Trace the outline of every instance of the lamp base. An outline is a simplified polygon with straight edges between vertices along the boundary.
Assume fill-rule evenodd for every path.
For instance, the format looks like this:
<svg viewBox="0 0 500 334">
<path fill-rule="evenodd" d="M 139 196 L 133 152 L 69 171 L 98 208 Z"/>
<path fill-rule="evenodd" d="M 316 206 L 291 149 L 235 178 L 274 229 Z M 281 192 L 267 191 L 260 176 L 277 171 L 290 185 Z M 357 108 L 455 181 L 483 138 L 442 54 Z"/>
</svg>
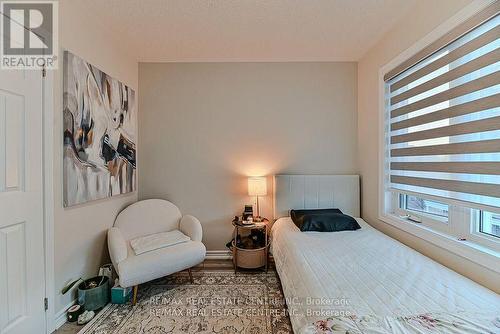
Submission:
<svg viewBox="0 0 500 334">
<path fill-rule="evenodd" d="M 259 200 L 259 196 L 256 196 L 257 210 L 257 216 L 253 217 L 256 218 L 257 218 L 257 219 L 261 217 L 260 215 Z"/>
</svg>

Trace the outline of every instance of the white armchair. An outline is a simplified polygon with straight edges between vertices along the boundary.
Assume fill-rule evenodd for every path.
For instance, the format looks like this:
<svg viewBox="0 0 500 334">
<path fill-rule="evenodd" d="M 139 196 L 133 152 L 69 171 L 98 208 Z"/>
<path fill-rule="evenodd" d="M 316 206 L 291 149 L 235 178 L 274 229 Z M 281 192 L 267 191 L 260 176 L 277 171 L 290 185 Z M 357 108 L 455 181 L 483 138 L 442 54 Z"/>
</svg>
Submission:
<svg viewBox="0 0 500 334">
<path fill-rule="evenodd" d="M 180 271 L 188 269 L 192 281 L 190 268 L 202 262 L 205 257 L 206 249 L 202 241 L 202 225 L 195 217 L 188 215 L 182 216 L 178 208 L 173 204 L 167 201 L 158 199 L 151 199 L 137 202 L 129 206 L 119 213 L 112 228 L 108 229 L 108 246 L 111 259 L 115 269 L 119 276 L 120 286 L 125 287 L 134 286 L 134 305 L 136 299 L 137 285 Z M 172 231 L 177 229 L 189 237 L 190 241 L 136 255 L 130 244 L 130 240 L 143 236 Z"/>
</svg>

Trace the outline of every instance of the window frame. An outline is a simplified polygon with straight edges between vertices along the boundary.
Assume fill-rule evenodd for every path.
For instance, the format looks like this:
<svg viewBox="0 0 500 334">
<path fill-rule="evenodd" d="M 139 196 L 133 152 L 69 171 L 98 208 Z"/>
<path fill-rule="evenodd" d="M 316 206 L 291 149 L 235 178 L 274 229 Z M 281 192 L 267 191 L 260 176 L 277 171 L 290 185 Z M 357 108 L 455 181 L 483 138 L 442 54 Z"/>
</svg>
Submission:
<svg viewBox="0 0 500 334">
<path fill-rule="evenodd" d="M 500 235 L 499 235 L 488 233 L 481 231 L 482 227 L 482 226 L 484 223 L 484 216 L 486 213 L 497 214 L 499 213 L 491 212 L 492 211 L 479 210 L 478 215 L 478 220 L 477 227 L 478 232 L 484 235 L 491 236 L 495 238 L 495 240 L 499 240 L 497 239 L 500 238 Z"/>
<path fill-rule="evenodd" d="M 458 25 L 489 5 L 487 4 L 472 3 L 463 10 L 443 23 L 419 41 L 380 68 L 379 73 L 379 146 L 378 219 L 394 227 L 463 257 L 488 268 L 500 274 L 500 238 L 494 237 L 478 231 L 478 220 L 473 218 L 476 211 L 481 210 L 500 213 L 500 208 L 496 209 L 480 205 L 469 205 L 453 199 L 445 199 L 430 195 L 424 195 L 407 191 L 393 191 L 388 188 L 389 182 L 389 138 L 390 121 L 388 115 L 389 100 L 386 95 L 387 83 L 384 79 L 385 74 L 392 70 L 453 29 Z M 416 223 L 403 218 L 404 210 L 399 210 L 399 193 L 404 193 L 447 204 L 449 205 L 449 211 L 448 228 L 442 228 L 444 224 L 424 215 L 413 212 L 411 213 L 422 218 L 422 223 Z"/>
<path fill-rule="evenodd" d="M 480 231 L 481 218 L 481 214 L 485 211 L 492 212 L 488 210 L 471 209 L 471 225 L 468 238 L 472 241 L 486 246 L 487 247 L 495 250 L 500 253 L 500 238 Z"/>
<path fill-rule="evenodd" d="M 430 219 L 439 222 L 447 224 L 449 220 L 449 212 L 446 216 L 418 210 L 414 209 L 408 207 L 408 197 L 410 196 L 421 199 L 427 201 L 445 205 L 448 206 L 448 213 L 449 211 L 449 205 L 445 203 L 427 199 L 422 196 L 418 196 L 400 193 L 399 198 L 400 196 L 400 201 L 399 206 L 400 210 L 402 210 L 422 216 Z"/>
<path fill-rule="evenodd" d="M 445 217 L 434 215 L 405 208 L 405 207 L 401 208 L 402 201 L 402 197 L 404 198 L 402 202 L 406 204 L 406 196 L 413 196 L 421 198 L 425 200 L 431 200 L 431 199 L 421 196 L 400 192 L 394 192 L 395 195 L 392 201 L 391 206 L 395 214 L 399 216 L 403 219 L 407 219 L 411 221 L 416 217 L 420 222 L 413 220 L 413 222 L 444 233 L 450 233 L 449 215 Z M 446 203 L 440 202 L 449 206 L 449 214 L 450 212 L 450 206 Z M 407 218 L 402 218 L 407 215 L 410 216 Z M 432 200 L 436 202 L 438 201 Z"/>
</svg>

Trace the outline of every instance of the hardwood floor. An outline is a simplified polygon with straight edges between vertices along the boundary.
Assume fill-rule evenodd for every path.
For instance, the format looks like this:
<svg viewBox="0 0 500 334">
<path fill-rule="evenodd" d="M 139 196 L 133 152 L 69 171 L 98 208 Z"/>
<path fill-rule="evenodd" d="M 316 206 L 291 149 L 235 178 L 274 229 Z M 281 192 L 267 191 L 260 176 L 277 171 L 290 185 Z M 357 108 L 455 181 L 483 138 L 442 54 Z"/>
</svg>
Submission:
<svg viewBox="0 0 500 334">
<path fill-rule="evenodd" d="M 234 270 L 232 260 L 230 259 L 219 260 L 213 259 L 209 259 L 191 269 L 193 272 L 206 271 L 230 271 Z M 84 326 L 77 325 L 76 322 L 71 323 L 67 322 L 52 334 L 76 334 Z M 271 257 L 269 260 L 269 266 L 268 270 L 275 270 L 274 263 Z M 248 272 L 262 272 L 262 269 L 251 270 L 239 269 L 237 271 Z"/>
</svg>

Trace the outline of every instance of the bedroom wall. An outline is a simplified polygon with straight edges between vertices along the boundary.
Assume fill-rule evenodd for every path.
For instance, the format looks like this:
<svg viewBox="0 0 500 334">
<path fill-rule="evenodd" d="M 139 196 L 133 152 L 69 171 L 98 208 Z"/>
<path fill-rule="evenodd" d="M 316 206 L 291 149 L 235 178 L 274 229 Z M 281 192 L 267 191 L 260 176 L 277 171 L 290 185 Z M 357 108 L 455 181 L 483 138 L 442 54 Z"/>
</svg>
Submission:
<svg viewBox="0 0 500 334">
<path fill-rule="evenodd" d="M 231 219 L 242 212 L 244 204 L 252 204 L 252 199 L 247 197 L 247 175 L 271 175 L 279 173 L 341 174 L 357 172 L 357 118 L 356 114 L 357 68 L 356 63 L 140 63 L 139 68 L 139 86 L 141 93 L 139 104 L 139 129 L 141 158 L 148 162 L 141 166 L 139 174 L 139 199 L 158 197 L 168 199 L 179 206 L 182 212 L 196 215 L 203 224 L 205 245 L 209 251 L 226 250 L 225 245 L 231 238 Z M 272 181 L 268 179 L 268 196 L 262 199 L 262 214 L 272 218 Z"/>
<path fill-rule="evenodd" d="M 58 71 L 54 71 L 54 144 L 53 177 L 54 191 L 55 277 L 55 303 L 54 308 L 56 316 L 60 315 L 76 295 L 69 293 L 63 296 L 60 292 L 67 282 L 80 276 L 88 278 L 97 274 L 98 267 L 103 263 L 109 262 L 106 241 L 106 230 L 113 225 L 116 214 L 124 207 L 137 200 L 137 192 L 104 200 L 100 200 L 69 208 L 63 208 L 62 156 L 62 64 L 60 61 Z M 90 8 L 81 5 L 81 1 L 59 1 L 59 21 L 60 55 L 58 59 L 62 59 L 62 50 L 68 50 L 95 65 L 104 71 L 135 89 L 138 94 L 138 65 L 135 59 L 131 56 L 126 44 L 120 36 L 113 36 L 104 23 L 96 20 L 93 16 Z"/>
<path fill-rule="evenodd" d="M 411 46 L 472 1 L 466 0 L 453 0 L 431 1 L 418 1 L 415 8 L 405 17 L 373 48 L 366 53 L 358 63 L 358 142 L 359 166 L 362 179 L 362 217 L 375 227 L 422 253 L 460 273 L 500 293 L 500 275 L 446 250 L 434 245 L 378 220 L 378 180 L 379 172 L 377 163 L 379 150 L 378 103 L 379 88 L 378 83 L 378 76 L 380 68 Z"/>
</svg>

